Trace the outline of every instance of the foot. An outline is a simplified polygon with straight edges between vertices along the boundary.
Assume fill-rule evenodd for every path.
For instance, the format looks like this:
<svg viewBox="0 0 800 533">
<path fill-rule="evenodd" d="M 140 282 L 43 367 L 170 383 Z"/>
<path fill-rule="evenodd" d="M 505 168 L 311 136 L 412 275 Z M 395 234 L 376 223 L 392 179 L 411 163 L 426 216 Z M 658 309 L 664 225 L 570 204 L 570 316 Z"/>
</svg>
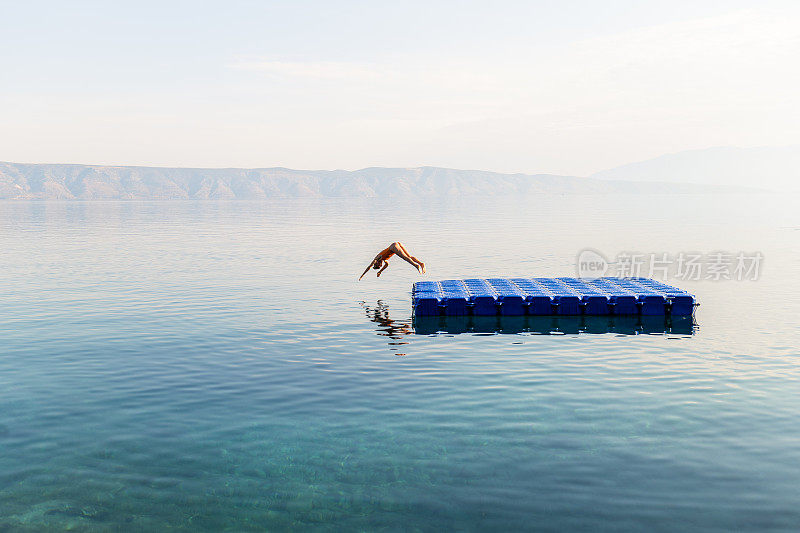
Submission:
<svg viewBox="0 0 800 533">
<path fill-rule="evenodd" d="M 426 272 L 424 263 L 420 263 L 417 267 L 420 273 L 425 274 Z"/>
</svg>

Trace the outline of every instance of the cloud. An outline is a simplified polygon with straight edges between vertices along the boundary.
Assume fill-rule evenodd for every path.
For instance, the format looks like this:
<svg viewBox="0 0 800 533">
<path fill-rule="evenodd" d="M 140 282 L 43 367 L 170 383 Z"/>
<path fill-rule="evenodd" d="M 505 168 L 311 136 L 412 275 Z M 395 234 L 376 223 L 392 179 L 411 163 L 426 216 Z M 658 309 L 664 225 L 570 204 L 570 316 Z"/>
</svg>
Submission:
<svg viewBox="0 0 800 533">
<path fill-rule="evenodd" d="M 326 61 L 287 61 L 264 59 L 239 59 L 228 65 L 232 69 L 259 72 L 286 78 L 337 79 L 374 79 L 380 75 L 376 67 L 364 64 L 344 62 Z"/>
<path fill-rule="evenodd" d="M 364 50 L 364 61 L 329 50 L 328 55 L 298 56 L 261 55 L 245 49 L 222 65 L 226 71 L 202 71 L 212 81 L 170 91 L 158 80 L 147 91 L 135 85 L 123 92 L 103 93 L 102 84 L 74 94 L 42 85 L 47 98 L 32 90 L 4 96 L 4 121 L 10 126 L 0 133 L 0 142 L 8 154 L 31 154 L 27 160 L 37 160 L 43 134 L 51 135 L 52 150 L 85 155 L 88 160 L 112 159 L 90 155 L 101 149 L 123 162 L 251 166 L 276 165 L 325 168 L 357 168 L 372 164 L 408 166 L 423 164 L 496 170 L 584 174 L 665 153 L 718 145 L 782 145 L 800 142 L 800 60 L 800 14 L 794 9 L 775 11 L 758 8 L 637 28 L 596 37 L 573 34 L 555 39 L 522 38 L 493 34 L 489 44 L 476 35 L 472 46 L 457 46 L 446 27 L 428 47 Z M 160 138 L 155 148 L 136 142 L 117 142 L 108 133 L 112 128 L 136 139 Z M 62 139 L 74 140 L 68 151 Z"/>
<path fill-rule="evenodd" d="M 566 45 L 531 44 L 507 49 L 504 53 L 464 56 L 426 54 L 412 57 L 395 55 L 372 63 L 329 61 L 288 61 L 272 58 L 239 58 L 228 66 L 237 70 L 264 73 L 290 82 L 327 81 L 332 88 L 340 81 L 342 90 L 357 97 L 372 93 L 391 95 L 397 103 L 405 102 L 414 107 L 431 102 L 442 103 L 452 110 L 460 101 L 465 106 L 488 106 L 512 116 L 521 112 L 531 114 L 553 112 L 554 106 L 583 107 L 601 106 L 610 102 L 652 104 L 654 100 L 682 105 L 695 101 L 758 98 L 757 89 L 790 93 L 795 91 L 786 81 L 797 81 L 800 73 L 797 51 L 800 47 L 800 19 L 782 13 L 754 10 L 742 10 L 711 17 L 699 18 L 640 28 L 598 38 L 577 39 Z M 352 93 L 353 86 L 362 86 L 363 92 Z"/>
</svg>

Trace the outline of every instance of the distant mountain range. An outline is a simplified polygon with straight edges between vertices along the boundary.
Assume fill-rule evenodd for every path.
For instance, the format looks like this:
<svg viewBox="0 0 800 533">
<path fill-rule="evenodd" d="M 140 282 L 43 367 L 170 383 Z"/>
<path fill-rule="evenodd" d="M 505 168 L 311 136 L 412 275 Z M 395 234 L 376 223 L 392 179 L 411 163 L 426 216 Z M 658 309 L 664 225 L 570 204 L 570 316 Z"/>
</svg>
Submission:
<svg viewBox="0 0 800 533">
<path fill-rule="evenodd" d="M 539 194 L 678 193 L 721 191 L 719 187 L 674 183 L 626 181 L 544 174 L 512 174 L 431 167 L 405 168 L 367 168 L 355 171 L 310 171 L 281 168 L 249 169 L 218 169 L 109 166 L 62 164 L 34 164 L 0 163 L 0 199 L 80 199 L 87 200 L 110 199 L 259 199 L 277 197 L 365 197 L 388 196 L 490 196 Z"/>
<path fill-rule="evenodd" d="M 719 147 L 697 150 L 684 151 L 618 167 L 593 174 L 590 178 L 623 180 L 691 183 L 720 186 L 747 187 L 780 191 L 793 191 L 800 190 L 800 144 L 791 146 L 742 148 L 738 147 Z"/>
</svg>

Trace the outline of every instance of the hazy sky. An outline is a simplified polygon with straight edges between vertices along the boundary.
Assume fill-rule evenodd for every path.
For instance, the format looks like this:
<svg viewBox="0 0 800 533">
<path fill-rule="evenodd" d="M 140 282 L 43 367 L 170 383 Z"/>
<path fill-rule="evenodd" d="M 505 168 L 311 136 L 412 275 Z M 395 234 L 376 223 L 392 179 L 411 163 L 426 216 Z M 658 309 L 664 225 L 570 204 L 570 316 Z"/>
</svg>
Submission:
<svg viewBox="0 0 800 533">
<path fill-rule="evenodd" d="M 800 144 L 800 2 L 697 1 L 361 2 L 328 1 L 314 2 L 22 2 L 0 1 L 0 160 L 20 162 L 59 162 L 177 166 L 331 168 L 431 165 L 506 171 L 588 174 L 594 171 L 679 150 L 725 145 L 754 146 Z"/>
</svg>

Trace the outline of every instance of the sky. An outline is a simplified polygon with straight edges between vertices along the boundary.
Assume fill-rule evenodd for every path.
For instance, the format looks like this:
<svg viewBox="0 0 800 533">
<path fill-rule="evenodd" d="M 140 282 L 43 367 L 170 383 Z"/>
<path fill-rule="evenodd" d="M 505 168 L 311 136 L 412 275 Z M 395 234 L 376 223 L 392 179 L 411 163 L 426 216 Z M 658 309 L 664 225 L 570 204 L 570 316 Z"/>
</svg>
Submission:
<svg viewBox="0 0 800 533">
<path fill-rule="evenodd" d="M 361 1 L 22 2 L 0 0 L 0 157 L 1 161 L 204 167 L 285 167 L 307 169 L 357 169 L 371 166 L 412 167 L 426 165 L 511 172 L 582 175 L 668 153 L 717 146 L 785 146 L 800 142 L 800 1 L 557 1 L 405 2 Z"/>
</svg>

